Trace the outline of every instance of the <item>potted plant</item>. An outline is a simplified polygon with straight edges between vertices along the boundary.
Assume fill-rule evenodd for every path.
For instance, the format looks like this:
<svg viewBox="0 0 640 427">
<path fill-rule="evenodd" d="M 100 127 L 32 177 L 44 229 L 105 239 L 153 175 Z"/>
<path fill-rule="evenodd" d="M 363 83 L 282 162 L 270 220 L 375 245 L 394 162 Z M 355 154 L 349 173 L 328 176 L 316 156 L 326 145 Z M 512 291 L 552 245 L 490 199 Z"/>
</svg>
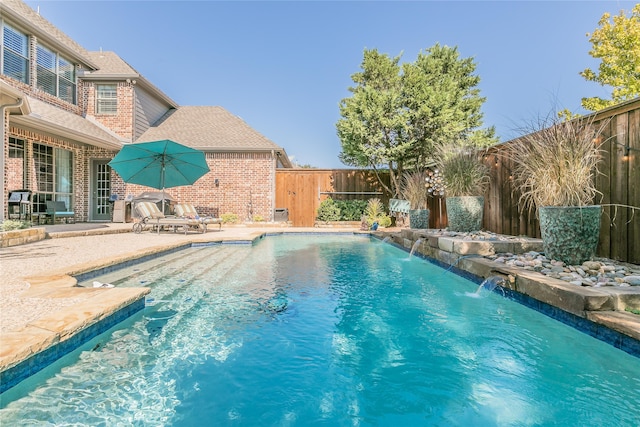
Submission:
<svg viewBox="0 0 640 427">
<path fill-rule="evenodd" d="M 401 184 L 401 193 L 405 200 L 409 201 L 410 208 L 409 211 L 409 226 L 413 229 L 425 229 L 429 228 L 429 223 L 428 196 L 427 189 L 425 185 L 427 177 L 426 171 L 416 171 L 414 172 L 404 172 Z"/>
<path fill-rule="evenodd" d="M 448 221 L 448 229 L 452 231 L 467 232 L 477 231 L 483 228 L 484 194 L 489 183 L 489 168 L 483 163 L 481 154 L 475 147 L 452 143 L 439 145 L 436 149 L 436 163 L 445 188 L 445 196 Z"/>
<path fill-rule="evenodd" d="M 514 183 L 521 193 L 520 202 L 531 210 L 537 209 L 545 254 L 548 258 L 562 261 L 571 265 L 580 264 L 594 256 L 598 244 L 600 229 L 601 206 L 595 204 L 595 198 L 598 192 L 595 186 L 595 176 L 598 172 L 597 167 L 601 157 L 597 143 L 606 123 L 595 126 L 593 119 L 588 117 L 565 121 L 555 119 L 542 121 L 511 146 L 507 153 L 514 163 Z"/>
</svg>

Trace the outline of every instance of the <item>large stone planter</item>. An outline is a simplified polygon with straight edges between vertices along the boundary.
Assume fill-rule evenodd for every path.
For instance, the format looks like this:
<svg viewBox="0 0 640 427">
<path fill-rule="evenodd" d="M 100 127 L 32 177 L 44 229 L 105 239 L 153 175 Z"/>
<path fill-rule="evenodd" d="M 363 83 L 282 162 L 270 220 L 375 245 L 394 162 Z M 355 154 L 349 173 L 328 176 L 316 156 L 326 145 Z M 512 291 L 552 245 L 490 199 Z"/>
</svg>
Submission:
<svg viewBox="0 0 640 427">
<path fill-rule="evenodd" d="M 562 261 L 569 265 L 578 265 L 592 258 L 595 254 L 599 238 L 601 213 L 601 206 L 571 207 L 558 207 L 552 206 L 539 208 L 540 225 L 545 255 L 548 258 Z"/>
<path fill-rule="evenodd" d="M 446 197 L 446 208 L 448 220 L 448 230 L 459 232 L 467 232 L 478 231 L 482 229 L 483 221 L 484 197 L 480 196 L 461 196 L 457 197 Z"/>
<path fill-rule="evenodd" d="M 425 229 L 429 228 L 429 217 L 430 211 L 427 209 L 409 209 L 409 225 L 411 229 Z"/>
</svg>

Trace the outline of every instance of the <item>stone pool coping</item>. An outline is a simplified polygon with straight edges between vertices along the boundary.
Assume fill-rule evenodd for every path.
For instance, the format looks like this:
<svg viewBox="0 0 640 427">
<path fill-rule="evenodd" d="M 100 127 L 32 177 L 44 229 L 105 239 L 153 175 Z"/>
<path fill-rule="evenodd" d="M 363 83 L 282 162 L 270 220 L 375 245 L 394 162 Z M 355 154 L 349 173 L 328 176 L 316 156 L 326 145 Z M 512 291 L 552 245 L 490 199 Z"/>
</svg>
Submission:
<svg viewBox="0 0 640 427">
<path fill-rule="evenodd" d="M 594 288 L 579 286 L 532 271 L 517 267 L 512 267 L 483 257 L 507 252 L 515 254 L 531 251 L 542 252 L 542 240 L 524 237 L 499 236 L 494 240 L 469 240 L 464 237 L 455 237 L 444 235 L 438 230 L 418 230 L 404 229 L 398 232 L 375 232 L 375 236 L 383 240 L 389 240 L 399 246 L 441 263 L 483 279 L 493 276 L 502 276 L 505 280 L 504 288 L 593 323 L 624 335 L 633 340 L 624 344 L 632 346 L 631 352 L 640 357 L 640 316 L 626 311 L 626 308 L 640 310 L 640 286 L 622 287 L 604 287 Z"/>
<path fill-rule="evenodd" d="M 97 270 L 108 269 L 117 265 L 200 244 L 233 243 L 252 243 L 270 234 L 301 233 L 335 233 L 335 230 L 249 230 L 241 235 L 212 236 L 207 233 L 169 244 L 164 244 L 55 270 L 43 275 L 24 277 L 30 284 L 27 295 L 36 298 L 70 298 L 82 296 L 77 304 L 48 314 L 30 323 L 20 330 L 6 332 L 1 335 L 0 358 L 0 374 L 4 380 L 15 375 L 16 367 L 36 365 L 43 362 L 30 362 L 42 355 L 50 362 L 63 355 L 50 356 L 52 348 L 69 346 L 67 353 L 83 343 L 68 344 L 86 334 L 85 341 L 107 329 L 99 330 L 90 337 L 86 331 L 102 323 L 117 323 L 135 312 L 114 320 L 114 315 L 128 310 L 135 305 L 142 309 L 145 296 L 151 291 L 147 288 L 78 288 L 76 277 L 86 275 Z M 507 279 L 506 288 L 621 334 L 640 344 L 640 316 L 622 311 L 625 307 L 640 308 L 640 287 L 624 288 L 584 288 L 537 273 L 495 262 L 481 257 L 504 252 L 517 253 L 541 249 L 541 240 L 525 238 L 510 238 L 474 241 L 423 230 L 403 229 L 399 231 L 384 230 L 372 233 L 347 230 L 342 232 L 357 234 L 370 234 L 382 240 L 389 239 L 394 244 L 408 250 L 414 250 L 423 256 L 480 278 L 501 275 Z"/>
</svg>

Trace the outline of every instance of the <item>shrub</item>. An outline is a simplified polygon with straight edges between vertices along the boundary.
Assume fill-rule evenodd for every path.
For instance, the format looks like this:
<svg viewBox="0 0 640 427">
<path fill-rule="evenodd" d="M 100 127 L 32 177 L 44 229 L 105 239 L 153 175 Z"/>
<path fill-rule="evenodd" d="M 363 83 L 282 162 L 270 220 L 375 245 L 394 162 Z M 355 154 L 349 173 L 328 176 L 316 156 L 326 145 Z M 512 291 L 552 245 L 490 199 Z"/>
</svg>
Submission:
<svg viewBox="0 0 640 427">
<path fill-rule="evenodd" d="M 233 224 L 238 222 L 238 215 L 233 213 L 225 213 L 220 216 L 224 224 Z"/>
<path fill-rule="evenodd" d="M 10 220 L 5 220 L 1 225 L 0 231 L 9 231 L 21 229 L 29 228 L 30 224 L 26 221 Z"/>
<path fill-rule="evenodd" d="M 341 216 L 340 208 L 338 207 L 333 199 L 329 197 L 323 201 L 321 203 L 317 210 L 317 214 L 316 219 L 320 221 L 339 221 Z"/>
<path fill-rule="evenodd" d="M 253 216 L 252 220 L 255 222 L 263 222 L 265 221 L 263 216 L 258 214 L 257 214 Z"/>
<path fill-rule="evenodd" d="M 378 222 L 379 226 L 384 227 L 389 227 L 392 221 L 390 217 L 386 214 L 383 203 L 377 198 L 373 198 L 368 201 L 364 214 L 366 218 L 367 223 L 370 227 L 374 222 Z"/>
<path fill-rule="evenodd" d="M 342 201 L 335 201 L 335 205 L 340 209 L 340 221 L 360 221 L 361 218 L 367 206 L 367 200 L 344 200 Z"/>
</svg>

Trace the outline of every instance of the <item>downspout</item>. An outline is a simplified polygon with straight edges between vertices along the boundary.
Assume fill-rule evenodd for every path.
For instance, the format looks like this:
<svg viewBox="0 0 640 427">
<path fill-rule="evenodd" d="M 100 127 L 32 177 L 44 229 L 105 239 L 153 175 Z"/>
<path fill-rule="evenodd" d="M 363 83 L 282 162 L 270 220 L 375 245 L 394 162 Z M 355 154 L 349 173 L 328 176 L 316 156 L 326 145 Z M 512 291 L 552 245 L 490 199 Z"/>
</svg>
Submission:
<svg viewBox="0 0 640 427">
<path fill-rule="evenodd" d="M 13 104 L 8 104 L 0 105 L 0 114 L 2 115 L 2 119 L 0 131 L 0 139 L 2 148 L 0 150 L 0 169 L 3 174 L 0 185 L 0 194 L 2 199 L 0 203 L 0 222 L 5 221 L 5 211 L 7 207 L 7 197 L 5 197 L 5 185 L 4 185 L 6 173 L 5 166 L 5 127 L 7 121 L 5 112 L 7 108 L 21 107 L 23 103 L 23 98 L 18 98 L 17 102 Z"/>
</svg>

